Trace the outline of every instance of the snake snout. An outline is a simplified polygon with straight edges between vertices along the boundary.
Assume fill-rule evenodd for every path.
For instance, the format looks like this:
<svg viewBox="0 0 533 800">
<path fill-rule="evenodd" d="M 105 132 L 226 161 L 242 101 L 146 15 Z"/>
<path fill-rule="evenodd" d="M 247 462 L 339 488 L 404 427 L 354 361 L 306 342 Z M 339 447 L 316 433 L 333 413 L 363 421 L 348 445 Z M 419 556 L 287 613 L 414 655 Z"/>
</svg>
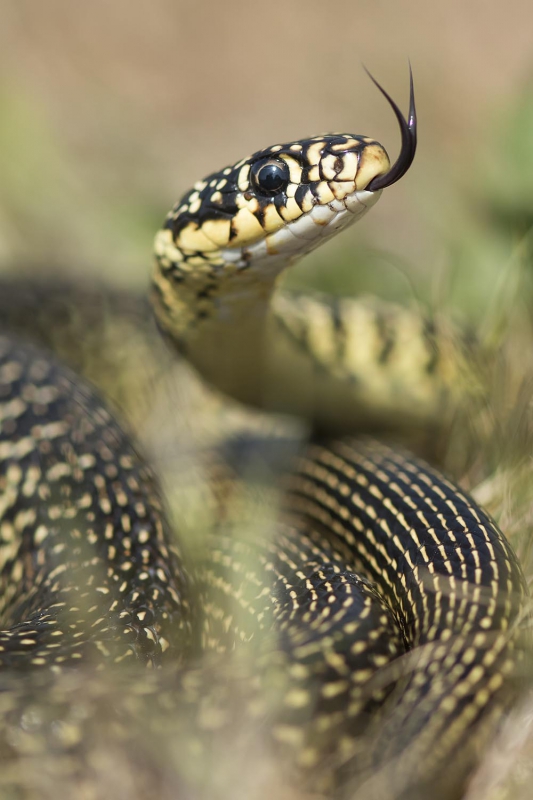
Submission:
<svg viewBox="0 0 533 800">
<path fill-rule="evenodd" d="M 378 192 L 380 187 L 374 188 L 371 184 L 383 179 L 389 174 L 391 169 L 390 160 L 386 150 L 379 142 L 374 141 L 367 144 L 362 150 L 359 155 L 358 167 L 355 179 L 355 186 L 357 191 Z"/>
</svg>

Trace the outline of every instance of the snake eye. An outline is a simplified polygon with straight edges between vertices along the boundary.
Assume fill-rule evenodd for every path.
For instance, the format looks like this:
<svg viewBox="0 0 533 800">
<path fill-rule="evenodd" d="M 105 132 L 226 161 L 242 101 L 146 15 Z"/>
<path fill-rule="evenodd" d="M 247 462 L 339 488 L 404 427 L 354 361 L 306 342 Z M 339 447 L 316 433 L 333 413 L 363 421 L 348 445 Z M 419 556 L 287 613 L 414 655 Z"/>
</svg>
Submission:
<svg viewBox="0 0 533 800">
<path fill-rule="evenodd" d="M 284 161 L 269 159 L 255 163 L 252 167 L 251 172 L 252 181 L 255 187 L 262 193 L 270 196 L 274 196 L 286 188 L 290 180 L 290 175 L 288 166 Z"/>
</svg>

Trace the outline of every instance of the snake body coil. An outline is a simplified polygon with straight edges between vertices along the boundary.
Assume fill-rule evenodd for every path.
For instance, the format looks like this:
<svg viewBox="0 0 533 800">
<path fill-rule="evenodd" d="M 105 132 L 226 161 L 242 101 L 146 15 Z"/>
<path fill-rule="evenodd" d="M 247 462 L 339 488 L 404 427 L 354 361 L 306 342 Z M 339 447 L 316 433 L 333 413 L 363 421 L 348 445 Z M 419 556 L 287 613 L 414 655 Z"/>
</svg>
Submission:
<svg viewBox="0 0 533 800">
<path fill-rule="evenodd" d="M 0 337 L 0 459 L 2 563 L 1 584 L 1 615 L 5 631 L 0 634 L 0 661 L 4 666 L 59 665 L 102 655 L 116 662 L 132 657 L 159 664 L 164 650 L 177 643 L 190 624 L 185 578 L 175 546 L 171 542 L 153 477 L 105 406 L 70 372 L 41 351 L 8 337 Z"/>
<path fill-rule="evenodd" d="M 374 441 L 342 437 L 315 440 L 306 447 L 285 480 L 283 503 L 274 536 L 258 539 L 254 531 L 209 534 L 207 551 L 190 577 L 168 528 L 153 475 L 95 392 L 47 354 L 3 332 L 0 341 L 0 553 L 2 557 L 0 663 L 4 667 L 50 666 L 57 671 L 78 661 L 100 668 L 105 664 L 140 661 L 152 666 L 182 661 L 199 647 L 228 652 L 264 632 L 253 698 L 242 714 L 269 718 L 272 740 L 292 752 L 292 762 L 316 775 L 363 775 L 368 797 L 422 794 L 451 757 L 466 764 L 442 786 L 458 788 L 470 763 L 469 731 L 505 701 L 506 684 L 516 665 L 514 626 L 526 591 L 520 568 L 507 542 L 489 517 L 447 479 L 414 457 Z M 384 149 L 375 140 L 349 135 L 324 136 L 268 148 L 201 181 L 174 207 L 156 241 L 153 300 L 159 326 L 205 378 L 227 393 L 254 405 L 306 414 L 323 429 L 349 430 L 387 418 L 394 405 L 408 420 L 438 414 L 461 367 L 446 335 L 408 315 L 382 316 L 365 303 L 274 295 L 277 278 L 284 268 L 367 212 L 384 188 L 403 174 L 415 154 L 416 130 L 413 99 L 407 122 L 393 104 L 402 128 L 402 155 L 391 169 Z M 164 705 L 172 718 L 179 706 L 222 691 L 213 676 L 182 674 L 141 685 L 138 675 L 132 692 Z M 234 719 L 198 713 L 196 728 L 222 732 Z M 277 686 L 276 701 L 264 704 L 272 681 Z M 363 758 L 361 741 L 372 742 Z"/>
</svg>

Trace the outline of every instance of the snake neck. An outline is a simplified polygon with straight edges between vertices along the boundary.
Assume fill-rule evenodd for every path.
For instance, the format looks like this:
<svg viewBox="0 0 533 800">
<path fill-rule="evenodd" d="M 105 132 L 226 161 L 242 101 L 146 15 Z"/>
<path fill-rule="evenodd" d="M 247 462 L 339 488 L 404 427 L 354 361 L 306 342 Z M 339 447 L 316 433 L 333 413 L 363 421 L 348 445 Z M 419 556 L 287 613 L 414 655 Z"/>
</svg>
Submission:
<svg viewBox="0 0 533 800">
<path fill-rule="evenodd" d="M 229 263 L 218 269 L 195 270 L 188 273 L 168 267 L 158 259 L 155 265 L 152 284 L 152 301 L 158 323 L 173 345 L 212 385 L 246 403 L 260 405 L 265 381 L 269 371 L 266 364 L 270 328 L 272 324 L 272 301 L 281 271 L 294 262 L 281 258 L 269 259 L 268 270 L 258 264 L 242 270 Z"/>
<path fill-rule="evenodd" d="M 446 408 L 453 412 L 455 391 L 463 387 L 464 344 L 451 328 L 422 317 L 418 312 L 368 298 L 333 298 L 288 294 L 277 290 L 280 275 L 288 264 L 287 259 L 269 260 L 268 269 L 255 264 L 244 270 L 229 264 L 214 270 L 204 263 L 203 268 L 189 271 L 159 257 L 154 268 L 152 300 L 159 326 L 173 345 L 210 385 L 241 402 L 274 411 L 295 414 L 329 431 L 383 428 L 393 419 L 396 427 L 447 418 Z"/>
</svg>

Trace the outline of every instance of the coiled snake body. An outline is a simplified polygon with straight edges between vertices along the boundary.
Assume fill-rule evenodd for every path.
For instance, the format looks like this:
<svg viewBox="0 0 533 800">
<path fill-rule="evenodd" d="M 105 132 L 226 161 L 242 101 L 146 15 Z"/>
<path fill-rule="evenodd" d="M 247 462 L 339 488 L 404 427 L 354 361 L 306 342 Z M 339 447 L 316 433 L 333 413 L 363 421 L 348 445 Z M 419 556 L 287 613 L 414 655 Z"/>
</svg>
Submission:
<svg viewBox="0 0 533 800">
<path fill-rule="evenodd" d="M 169 528 L 153 474 L 95 392 L 53 357 L 4 331 L 0 337 L 0 523 L 2 570 L 0 665 L 17 670 L 40 666 L 63 671 L 77 662 L 99 670 L 108 663 L 180 664 L 203 649 L 227 651 L 262 634 L 254 680 L 243 683 L 252 694 L 241 714 L 269 718 L 270 737 L 293 754 L 289 760 L 314 775 L 334 774 L 345 788 L 360 774 L 367 796 L 423 795 L 437 774 L 443 790 L 459 788 L 471 763 L 470 732 L 505 702 L 508 679 L 516 665 L 514 625 L 526 590 L 518 562 L 500 531 L 481 509 L 438 472 L 408 454 L 377 442 L 338 435 L 309 443 L 286 478 L 282 507 L 274 536 L 258 539 L 253 530 L 233 536 L 219 530 L 209 536 L 208 552 L 190 574 Z M 382 145 L 361 136 L 331 135 L 271 147 L 202 180 L 176 205 L 156 239 L 153 302 L 159 326 L 177 349 L 214 385 L 245 403 L 307 415 L 321 431 L 348 431 L 390 420 L 391 409 L 408 422 L 439 413 L 460 368 L 460 354 L 447 337 L 406 312 L 382 312 L 367 303 L 274 295 L 277 277 L 289 264 L 363 215 L 378 198 L 382 188 L 402 176 L 412 160 L 416 144 L 414 102 L 407 123 L 389 97 L 402 128 L 402 154 L 392 169 Z M 201 672 L 149 678 L 136 677 L 132 694 L 160 700 L 170 714 L 223 691 L 224 680 Z M 233 715 L 226 710 L 221 716 L 196 714 L 196 728 L 223 731 Z M 444 765 L 454 757 L 456 773 L 443 780 Z M 70 709 L 80 702 L 71 688 Z M 50 708 L 59 701 L 49 688 Z M 363 756 L 362 742 L 373 742 Z"/>
</svg>

